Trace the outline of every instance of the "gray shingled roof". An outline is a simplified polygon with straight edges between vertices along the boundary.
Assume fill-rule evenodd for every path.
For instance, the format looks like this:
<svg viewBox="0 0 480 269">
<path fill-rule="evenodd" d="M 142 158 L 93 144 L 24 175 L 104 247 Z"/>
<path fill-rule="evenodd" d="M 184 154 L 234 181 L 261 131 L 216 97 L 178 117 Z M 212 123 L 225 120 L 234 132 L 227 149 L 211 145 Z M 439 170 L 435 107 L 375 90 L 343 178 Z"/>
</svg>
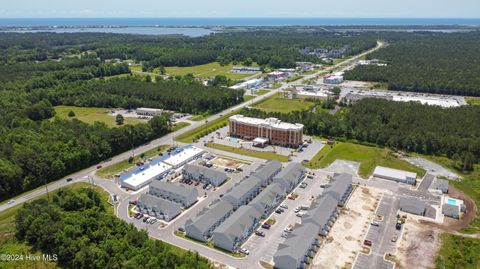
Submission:
<svg viewBox="0 0 480 269">
<path fill-rule="evenodd" d="M 436 189 L 440 190 L 444 193 L 447 193 L 449 188 L 449 184 L 448 180 L 437 178 L 435 178 L 432 183 L 430 187 L 432 189 Z"/>
<path fill-rule="evenodd" d="M 194 218 L 191 221 L 194 226 L 203 233 L 210 229 L 218 220 L 227 214 L 227 212 L 232 211 L 233 207 L 228 201 L 222 200 L 217 203 Z"/>
<path fill-rule="evenodd" d="M 251 227 L 255 219 L 257 220 L 261 218 L 262 213 L 254 207 L 249 205 L 245 205 L 247 206 L 242 206 L 236 211 L 224 222 L 218 227 L 214 231 L 214 233 L 221 233 L 225 235 L 232 242 L 236 237 L 240 237 L 244 231 L 246 227 Z"/>
<path fill-rule="evenodd" d="M 451 217 L 455 217 L 459 216 L 460 211 L 460 207 L 458 205 L 444 204 L 443 204 L 442 208 L 442 212 L 443 214 Z"/>
<path fill-rule="evenodd" d="M 169 215 L 171 217 L 173 217 L 181 213 L 181 209 L 180 205 L 177 204 L 165 199 L 161 198 L 148 194 L 144 194 L 140 196 L 139 200 L 148 207 L 151 208 L 155 207 L 157 208 L 162 212 Z"/>
<path fill-rule="evenodd" d="M 312 245 L 313 239 L 317 236 L 318 232 L 318 228 L 315 224 L 311 223 L 307 223 L 296 226 L 293 231 L 282 244 L 280 244 L 277 251 L 274 256 L 274 260 L 281 256 L 286 256 L 290 257 L 295 260 L 300 262 L 304 261 L 304 257 L 308 252 Z"/>
<path fill-rule="evenodd" d="M 270 160 L 265 164 L 259 167 L 253 174 L 254 175 L 264 180 L 273 176 L 277 170 L 281 169 L 282 168 L 282 164 L 279 161 L 275 160 Z"/>
<path fill-rule="evenodd" d="M 185 164 L 184 168 L 183 169 L 187 171 L 190 174 L 194 175 L 196 177 L 200 177 L 198 176 L 202 175 L 206 178 L 212 179 L 219 182 L 222 182 L 228 179 L 228 175 L 226 173 L 209 168 L 197 165 L 191 164 Z"/>
<path fill-rule="evenodd" d="M 293 182 L 305 172 L 305 169 L 300 163 L 296 162 L 292 162 L 287 165 L 283 170 L 278 173 L 275 177 L 276 180 L 281 180 L 289 184 Z"/>
<path fill-rule="evenodd" d="M 402 197 L 401 196 L 399 205 L 400 209 L 401 210 L 405 212 L 419 215 L 423 215 L 426 209 L 426 207 L 425 203 L 418 199 L 413 197 Z"/>
<path fill-rule="evenodd" d="M 158 180 L 154 180 L 150 183 L 150 187 L 154 187 L 155 188 L 164 190 L 169 192 L 174 193 L 182 197 L 188 197 L 197 189 L 189 188 L 188 188 L 184 186 L 168 182 Z M 196 193 L 195 196 L 197 196 Z"/>
<path fill-rule="evenodd" d="M 307 215 L 304 220 L 304 223 L 312 222 L 318 225 L 317 232 L 322 228 L 329 222 L 333 212 L 336 210 L 338 202 L 336 199 L 329 195 L 321 197 L 315 202 L 311 208 L 307 213 Z"/>
<path fill-rule="evenodd" d="M 260 193 L 257 197 L 252 200 L 249 204 L 255 207 L 261 211 L 263 213 L 266 207 L 272 205 L 272 204 L 275 199 L 276 195 L 281 195 L 285 196 L 285 190 L 281 185 L 277 183 L 273 183 L 267 187 L 262 191 Z"/>
<path fill-rule="evenodd" d="M 325 189 L 323 194 L 328 194 L 334 198 L 338 201 L 341 201 L 341 199 L 351 185 L 352 183 L 352 175 L 347 173 L 343 173 L 339 174 L 335 174 L 332 179 L 332 180 L 329 184 Z"/>
<path fill-rule="evenodd" d="M 239 199 L 241 198 L 247 193 L 254 188 L 260 185 L 262 181 L 260 178 L 256 177 L 250 177 L 242 181 L 231 190 L 226 196 L 233 197 L 231 198 Z"/>
</svg>

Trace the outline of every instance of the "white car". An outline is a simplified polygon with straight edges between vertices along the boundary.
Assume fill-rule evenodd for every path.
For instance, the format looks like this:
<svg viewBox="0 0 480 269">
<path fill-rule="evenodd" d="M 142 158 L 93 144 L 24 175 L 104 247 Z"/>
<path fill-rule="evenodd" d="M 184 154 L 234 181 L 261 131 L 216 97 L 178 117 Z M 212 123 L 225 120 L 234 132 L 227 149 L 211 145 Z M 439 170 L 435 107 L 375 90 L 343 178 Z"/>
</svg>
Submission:
<svg viewBox="0 0 480 269">
<path fill-rule="evenodd" d="M 11 199 L 13 200 L 8 201 L 7 204 L 11 204 L 15 202 L 15 200 Z"/>
<path fill-rule="evenodd" d="M 245 248 L 241 248 L 240 247 L 239 252 L 246 255 L 249 255 L 249 250 Z"/>
<path fill-rule="evenodd" d="M 372 226 L 379 226 L 380 224 L 378 221 L 374 220 L 372 220 L 371 223 Z"/>
<path fill-rule="evenodd" d="M 279 206 L 284 209 L 288 209 L 288 206 L 286 204 L 283 204 Z"/>
</svg>

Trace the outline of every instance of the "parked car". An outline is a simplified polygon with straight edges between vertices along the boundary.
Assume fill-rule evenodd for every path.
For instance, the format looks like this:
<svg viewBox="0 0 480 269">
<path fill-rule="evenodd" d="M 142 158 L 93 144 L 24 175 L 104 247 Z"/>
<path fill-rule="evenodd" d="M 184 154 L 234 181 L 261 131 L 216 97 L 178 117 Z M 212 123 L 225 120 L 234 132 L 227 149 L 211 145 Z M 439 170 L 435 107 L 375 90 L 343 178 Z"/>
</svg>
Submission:
<svg viewBox="0 0 480 269">
<path fill-rule="evenodd" d="M 279 206 L 284 209 L 288 209 L 288 206 L 286 204 L 283 204 Z"/>
<path fill-rule="evenodd" d="M 239 167 L 235 169 L 238 171 L 241 172 L 243 171 L 243 169 Z"/>
<path fill-rule="evenodd" d="M 374 220 L 372 220 L 371 223 L 372 226 L 379 226 L 380 224 L 378 221 Z"/>
<path fill-rule="evenodd" d="M 290 195 L 289 194 L 288 199 L 293 200 L 295 200 L 295 197 Z"/>
<path fill-rule="evenodd" d="M 196 181 L 194 185 L 197 186 L 201 183 L 198 181 L 197 182 Z"/>
<path fill-rule="evenodd" d="M 363 244 L 367 246 L 372 246 L 372 241 L 368 240 L 364 240 L 364 243 Z"/>
<path fill-rule="evenodd" d="M 280 214 L 283 212 L 280 208 L 276 210 L 275 209 L 275 213 Z"/>
<path fill-rule="evenodd" d="M 263 237 L 265 237 L 265 233 L 261 231 L 257 231 L 256 230 L 255 235 Z"/>
<path fill-rule="evenodd" d="M 73 178 L 68 178 L 67 177 L 66 182 L 69 182 L 73 180 Z"/>
<path fill-rule="evenodd" d="M 239 252 L 246 255 L 249 255 L 249 250 L 245 248 L 241 248 L 240 247 Z"/>
<path fill-rule="evenodd" d="M 185 232 L 185 229 L 183 227 L 179 227 L 178 230 L 178 231 L 183 232 Z"/>
<path fill-rule="evenodd" d="M 302 218 L 305 214 L 306 213 L 297 213 L 296 216 Z"/>
<path fill-rule="evenodd" d="M 263 223 L 261 227 L 265 229 L 270 229 L 271 225 L 267 224 L 269 223 L 264 223 L 264 225 Z"/>
<path fill-rule="evenodd" d="M 139 219 L 143 218 L 144 215 L 141 213 L 135 218 Z"/>
<path fill-rule="evenodd" d="M 141 214 L 137 212 L 138 213 L 135 213 L 133 217 L 135 218 L 139 218 L 137 217 Z"/>
<path fill-rule="evenodd" d="M 209 190 L 212 188 L 212 185 L 206 185 L 208 186 L 204 189 Z"/>
<path fill-rule="evenodd" d="M 288 234 L 287 233 L 283 233 L 282 232 L 281 237 L 286 238 L 287 238 Z"/>
<path fill-rule="evenodd" d="M 294 210 L 294 213 L 296 213 L 300 212 L 301 208 L 300 210 L 300 207 L 296 207 Z"/>
<path fill-rule="evenodd" d="M 97 165 L 96 168 L 98 169 L 102 168 L 102 165 Z"/>
<path fill-rule="evenodd" d="M 398 238 L 397 235 L 394 235 L 391 240 L 391 242 L 395 242 L 394 243 L 396 242 Z"/>
<path fill-rule="evenodd" d="M 224 195 L 225 194 L 220 194 L 219 196 L 221 199 Z"/>
<path fill-rule="evenodd" d="M 147 216 L 143 218 L 143 222 L 147 222 L 149 219 L 149 217 Z"/>
<path fill-rule="evenodd" d="M 153 224 L 157 222 L 157 219 L 153 218 L 150 220 L 150 224 Z"/>
</svg>

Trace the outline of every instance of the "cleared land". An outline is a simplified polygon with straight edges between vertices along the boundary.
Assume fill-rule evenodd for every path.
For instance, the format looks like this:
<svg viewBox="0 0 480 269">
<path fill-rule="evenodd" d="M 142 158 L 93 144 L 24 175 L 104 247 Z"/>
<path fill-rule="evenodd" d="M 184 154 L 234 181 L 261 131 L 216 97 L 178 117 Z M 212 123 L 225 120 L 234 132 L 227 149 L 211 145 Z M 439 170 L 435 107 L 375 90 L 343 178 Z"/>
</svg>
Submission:
<svg viewBox="0 0 480 269">
<path fill-rule="evenodd" d="M 217 76 L 218 75 L 224 75 L 231 79 L 238 80 L 247 77 L 251 76 L 253 74 L 238 74 L 230 72 L 233 66 L 233 64 L 222 66 L 217 62 L 216 62 L 206 64 L 187 67 L 166 67 L 165 69 L 167 74 L 174 76 L 179 75 L 193 74 L 195 76 L 204 77 L 208 78 Z"/>
<path fill-rule="evenodd" d="M 302 99 L 287 99 L 283 98 L 283 93 L 277 93 L 253 106 L 254 108 L 262 110 L 268 112 L 275 112 L 288 113 L 293 111 L 310 109 L 316 104 L 313 102 Z"/>
<path fill-rule="evenodd" d="M 100 177 L 108 179 L 112 178 L 115 174 L 122 172 L 122 171 L 131 167 L 135 165 L 135 163 L 141 160 L 141 155 L 145 158 L 151 158 L 158 155 L 170 147 L 169 145 L 162 145 L 158 147 L 145 152 L 145 153 L 138 155 L 135 156 L 132 162 L 128 162 L 128 159 L 119 162 L 106 167 L 100 168 L 102 169 L 97 170 L 96 175 L 100 176 Z"/>
<path fill-rule="evenodd" d="M 15 219 L 17 211 L 22 207 L 22 205 L 18 205 L 1 212 L 0 213 L 0 254 L 29 254 L 42 256 L 42 253 L 38 252 L 23 242 L 19 242 L 14 236 L 16 231 L 15 224 Z M 41 269 L 46 268 L 58 268 L 55 262 L 35 261 L 25 259 L 22 261 L 18 261 L 10 262 L 0 261 L 0 268 L 16 268 L 20 269 L 35 268 Z M 101 196 L 106 208 L 113 214 L 113 208 L 108 204 L 109 194 L 98 186 L 93 186 L 87 183 L 75 183 L 63 188 L 75 189 L 86 188 L 94 188 Z M 44 198 L 47 196 L 44 195 L 34 199 Z M 51 195 L 59 191 L 57 190 L 50 193 Z"/>
<path fill-rule="evenodd" d="M 115 116 L 108 115 L 111 109 L 105 108 L 85 107 L 65 106 L 55 106 L 56 117 L 64 119 L 71 119 L 75 118 L 81 121 L 89 124 L 93 124 L 95 122 L 100 122 L 104 123 L 110 127 L 118 127 Z M 124 117 L 124 125 L 129 124 L 137 124 L 143 122 L 135 118 Z M 71 110 L 75 113 L 75 117 L 69 117 L 68 115 Z"/>
<path fill-rule="evenodd" d="M 215 143 L 207 143 L 207 145 L 205 146 L 212 148 L 224 151 L 231 152 L 236 154 L 248 156 L 262 159 L 273 160 L 277 160 L 281 162 L 285 162 L 289 161 L 287 156 L 278 154 L 271 152 L 256 151 L 248 149 L 242 148 L 237 148 L 229 146 L 219 144 Z"/>
<path fill-rule="evenodd" d="M 336 142 L 335 145 L 328 145 L 323 148 L 306 165 L 307 167 L 314 168 L 325 168 L 337 159 L 341 159 L 358 162 L 360 163 L 359 174 L 362 177 L 366 178 L 371 174 L 377 165 L 384 166 L 392 168 L 415 172 L 421 176 L 426 172 L 422 169 L 414 166 L 409 163 L 394 156 L 391 150 L 387 149 L 367 146 L 345 142 Z"/>
<path fill-rule="evenodd" d="M 471 105 L 480 105 L 480 98 L 478 97 L 466 97 L 465 99 L 468 104 Z"/>
</svg>

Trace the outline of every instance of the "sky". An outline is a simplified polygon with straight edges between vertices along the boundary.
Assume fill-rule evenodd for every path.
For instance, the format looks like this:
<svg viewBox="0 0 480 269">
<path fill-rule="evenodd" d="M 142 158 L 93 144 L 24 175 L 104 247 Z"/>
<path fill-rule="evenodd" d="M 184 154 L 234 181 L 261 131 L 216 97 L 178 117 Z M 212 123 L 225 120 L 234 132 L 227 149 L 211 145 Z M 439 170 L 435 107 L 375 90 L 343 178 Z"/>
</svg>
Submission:
<svg viewBox="0 0 480 269">
<path fill-rule="evenodd" d="M 200 0 L 90 0 L 0 0 L 0 18 L 72 18 L 95 17 L 242 17 L 299 17 L 350 18 L 480 18 L 480 0 L 328 0 Z"/>
</svg>

